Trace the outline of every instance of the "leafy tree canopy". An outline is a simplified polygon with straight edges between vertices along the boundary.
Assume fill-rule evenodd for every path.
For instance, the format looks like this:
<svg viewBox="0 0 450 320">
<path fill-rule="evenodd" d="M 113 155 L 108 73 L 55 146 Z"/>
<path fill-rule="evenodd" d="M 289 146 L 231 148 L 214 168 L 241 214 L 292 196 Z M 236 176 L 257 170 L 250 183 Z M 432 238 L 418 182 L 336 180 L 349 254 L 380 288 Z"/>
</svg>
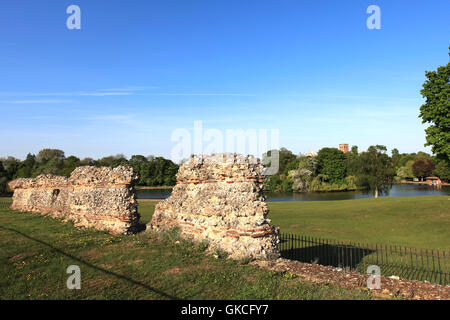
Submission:
<svg viewBox="0 0 450 320">
<path fill-rule="evenodd" d="M 3 165 L 3 161 L 0 161 L 0 177 L 5 177 L 6 175 L 6 171 Z"/>
<path fill-rule="evenodd" d="M 336 148 L 322 148 L 318 153 L 317 157 L 318 165 L 318 171 L 322 174 L 326 175 L 331 183 L 337 183 L 343 181 L 346 175 L 346 158 L 344 153 Z"/>
<path fill-rule="evenodd" d="M 429 160 L 428 160 L 419 159 L 413 162 L 412 168 L 414 175 L 423 179 L 423 178 L 428 176 L 432 173 L 435 168 L 434 164 Z"/>
<path fill-rule="evenodd" d="M 420 91 L 422 95 L 427 101 L 420 108 L 420 116 L 423 122 L 432 124 L 425 130 L 426 134 L 426 146 L 432 146 L 432 151 L 440 158 L 450 162 L 450 85 L 449 81 L 450 73 L 450 61 L 447 65 L 438 67 L 436 71 L 430 71 L 425 73 L 427 79 L 423 85 L 423 89 Z"/>
<path fill-rule="evenodd" d="M 443 160 L 437 160 L 436 163 L 434 171 L 433 170 L 432 174 L 437 176 L 442 180 L 450 180 L 450 165 L 447 161 Z"/>
<path fill-rule="evenodd" d="M 375 146 L 370 146 L 367 151 L 360 154 L 359 164 L 359 180 L 361 184 L 367 188 L 367 190 L 373 191 L 376 199 L 380 193 L 388 193 L 393 183 L 394 171 L 391 158 L 386 153 L 387 150 L 385 146 L 377 145 Z"/>
<path fill-rule="evenodd" d="M 405 165 L 397 169 L 397 176 L 404 179 L 409 178 L 414 178 L 415 176 L 412 168 L 414 161 L 415 160 L 409 160 Z"/>
<path fill-rule="evenodd" d="M 44 149 L 40 151 L 39 152 L 37 156 L 37 161 L 39 162 L 43 162 L 48 161 L 51 159 L 56 158 L 62 160 L 65 158 L 65 154 L 64 151 L 57 149 Z"/>
</svg>

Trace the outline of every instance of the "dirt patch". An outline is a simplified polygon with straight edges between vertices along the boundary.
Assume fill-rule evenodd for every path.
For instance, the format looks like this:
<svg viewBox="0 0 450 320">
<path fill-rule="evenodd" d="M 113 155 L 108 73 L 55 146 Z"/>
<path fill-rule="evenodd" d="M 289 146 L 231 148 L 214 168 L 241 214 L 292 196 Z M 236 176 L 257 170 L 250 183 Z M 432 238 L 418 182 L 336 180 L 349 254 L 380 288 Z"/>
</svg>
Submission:
<svg viewBox="0 0 450 320">
<path fill-rule="evenodd" d="M 181 272 L 181 268 L 179 267 L 176 267 L 169 269 L 164 272 L 163 274 L 179 274 Z"/>
<path fill-rule="evenodd" d="M 288 272 L 297 275 L 300 279 L 314 283 L 327 284 L 334 284 L 345 289 L 368 290 L 367 283 L 369 276 L 332 267 L 304 263 L 280 258 L 273 261 L 254 261 L 253 264 L 265 269 L 278 272 Z M 450 286 L 446 286 L 413 280 L 399 279 L 380 277 L 380 289 L 369 290 L 375 297 L 384 298 L 399 298 L 411 300 L 450 300 Z"/>
<path fill-rule="evenodd" d="M 8 262 L 12 263 L 23 260 L 28 257 L 30 257 L 36 254 L 37 253 L 20 253 L 8 259 Z"/>
<path fill-rule="evenodd" d="M 130 265 L 143 263 L 144 261 L 144 259 L 135 259 L 137 260 L 133 260 L 128 263 Z"/>
<path fill-rule="evenodd" d="M 176 274 L 188 272 L 199 271 L 206 271 L 211 270 L 214 268 L 211 266 L 206 265 L 202 265 L 198 264 L 200 265 L 194 265 L 179 267 L 175 267 L 167 270 L 162 274 Z"/>
</svg>

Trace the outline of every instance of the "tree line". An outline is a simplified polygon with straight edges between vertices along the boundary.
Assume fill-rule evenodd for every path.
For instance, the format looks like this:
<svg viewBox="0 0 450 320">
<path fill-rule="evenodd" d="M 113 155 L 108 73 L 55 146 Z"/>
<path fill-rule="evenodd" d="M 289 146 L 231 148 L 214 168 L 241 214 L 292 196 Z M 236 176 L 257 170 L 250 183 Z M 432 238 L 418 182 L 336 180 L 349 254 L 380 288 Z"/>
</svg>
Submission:
<svg viewBox="0 0 450 320">
<path fill-rule="evenodd" d="M 433 157 L 425 152 L 411 153 L 399 153 L 398 149 L 393 149 L 390 157 L 385 146 L 377 145 L 369 147 L 367 151 L 358 152 L 358 146 L 353 146 L 350 152 L 344 153 L 338 149 L 326 147 L 319 150 L 317 155 L 296 155 L 285 148 L 279 149 L 279 173 L 266 178 L 264 186 L 266 190 L 277 192 L 337 191 L 363 189 L 372 190 L 376 196 L 380 193 L 387 192 L 393 183 L 403 180 L 423 180 L 426 176 L 434 175 L 445 181 L 450 179 L 449 161 L 438 157 Z M 269 151 L 264 158 L 270 157 L 273 151 Z"/>
<path fill-rule="evenodd" d="M 337 191 L 362 189 L 373 190 L 375 194 L 387 192 L 395 181 L 405 180 L 423 180 L 426 176 L 435 175 L 445 181 L 450 180 L 450 171 L 448 161 L 435 157 L 423 152 L 413 153 L 399 153 L 397 149 L 392 150 L 392 155 L 388 157 L 386 147 L 378 145 L 369 147 L 367 151 L 359 153 L 357 146 L 353 146 L 350 152 L 345 154 L 336 148 L 327 147 L 320 149 L 317 155 L 296 155 L 286 148 L 280 148 L 279 153 L 279 170 L 277 174 L 265 178 L 264 186 L 265 190 L 280 192 Z M 133 167 L 140 177 L 136 185 L 143 186 L 173 186 L 176 182 L 176 176 L 179 166 L 170 160 L 162 157 L 135 155 L 128 159 L 122 154 L 104 157 L 96 160 L 89 158 L 80 159 L 73 155 L 66 157 L 64 151 L 56 149 L 43 149 L 36 155 L 29 153 L 24 161 L 12 157 L 0 158 L 0 193 L 7 191 L 7 182 L 17 178 L 26 178 L 35 177 L 41 174 L 54 174 L 68 177 L 75 168 L 88 165 L 114 167 L 122 165 Z M 274 152 L 269 151 L 263 157 L 263 161 Z"/>
<path fill-rule="evenodd" d="M 68 177 L 75 168 L 88 165 L 97 166 L 117 167 L 121 165 L 132 166 L 140 176 L 137 185 L 144 186 L 170 186 L 176 183 L 176 174 L 178 170 L 178 165 L 171 161 L 162 157 L 135 155 L 128 159 L 122 154 L 104 157 L 96 160 L 89 158 L 80 159 L 73 155 L 66 157 L 64 151 L 57 149 L 43 149 L 36 155 L 29 153 L 24 161 L 22 161 L 14 157 L 0 158 L 0 193 L 5 193 L 7 190 L 7 183 L 12 180 L 18 178 L 26 178 L 35 177 L 41 174 L 51 174 L 64 176 Z"/>
</svg>

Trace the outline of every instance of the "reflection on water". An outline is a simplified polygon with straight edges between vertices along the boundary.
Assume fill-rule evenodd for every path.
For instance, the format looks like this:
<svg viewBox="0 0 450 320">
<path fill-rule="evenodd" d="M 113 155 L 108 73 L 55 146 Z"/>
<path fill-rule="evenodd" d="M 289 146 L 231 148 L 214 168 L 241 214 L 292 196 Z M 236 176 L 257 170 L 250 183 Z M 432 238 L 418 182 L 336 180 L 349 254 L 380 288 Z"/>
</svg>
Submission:
<svg viewBox="0 0 450 320">
<path fill-rule="evenodd" d="M 314 201 L 337 200 L 345 200 L 367 198 L 372 198 L 374 194 L 368 194 L 362 191 L 345 191 L 341 192 L 330 192 L 292 193 L 278 193 L 266 192 L 267 201 Z M 450 195 L 450 186 L 443 186 L 439 188 L 425 185 L 394 185 L 391 189 L 389 195 L 381 195 L 382 198 L 386 196 L 393 197 L 417 196 L 434 195 Z M 145 189 L 143 190 L 137 190 L 137 199 L 164 199 L 170 196 L 172 189 Z"/>
</svg>

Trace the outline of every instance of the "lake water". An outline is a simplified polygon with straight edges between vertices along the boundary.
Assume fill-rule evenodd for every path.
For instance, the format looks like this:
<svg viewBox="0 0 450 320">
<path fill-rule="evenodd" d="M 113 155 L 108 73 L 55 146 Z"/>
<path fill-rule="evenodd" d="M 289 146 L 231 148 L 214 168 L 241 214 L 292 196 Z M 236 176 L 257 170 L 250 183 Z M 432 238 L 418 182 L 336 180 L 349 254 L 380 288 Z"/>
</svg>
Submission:
<svg viewBox="0 0 450 320">
<path fill-rule="evenodd" d="M 345 191 L 341 192 L 321 192 L 299 193 L 278 193 L 266 192 L 266 197 L 268 202 L 273 201 L 315 201 L 338 200 L 346 200 L 366 198 L 372 198 L 374 194 L 368 194 L 362 191 Z M 381 195 L 382 198 L 386 196 L 393 197 L 419 196 L 434 195 L 450 195 L 450 186 L 443 186 L 439 188 L 425 185 L 393 185 L 388 195 Z M 164 199 L 170 196 L 172 189 L 142 189 L 137 191 L 137 199 Z"/>
</svg>

